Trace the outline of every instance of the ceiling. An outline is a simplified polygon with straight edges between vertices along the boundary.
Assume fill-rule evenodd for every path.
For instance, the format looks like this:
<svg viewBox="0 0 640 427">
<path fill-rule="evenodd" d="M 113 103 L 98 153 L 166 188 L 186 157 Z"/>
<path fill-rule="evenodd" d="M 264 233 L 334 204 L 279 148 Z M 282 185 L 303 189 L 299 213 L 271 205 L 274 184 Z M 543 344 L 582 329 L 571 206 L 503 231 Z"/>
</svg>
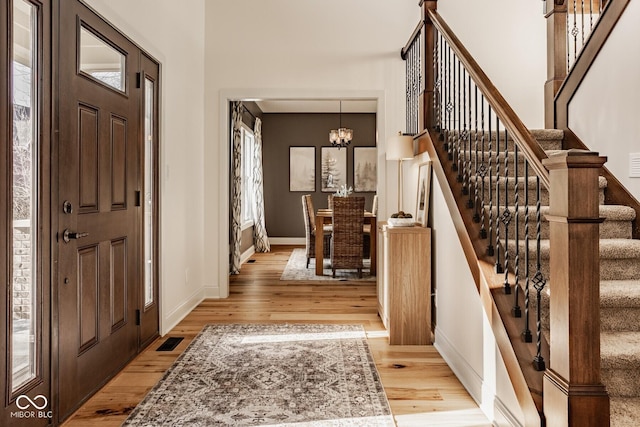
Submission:
<svg viewBox="0 0 640 427">
<path fill-rule="evenodd" d="M 340 110 L 340 100 L 336 99 L 267 99 L 265 100 L 254 100 L 263 113 L 338 113 Z M 350 99 L 348 100 L 342 100 L 342 113 L 377 113 L 377 99 Z"/>
</svg>

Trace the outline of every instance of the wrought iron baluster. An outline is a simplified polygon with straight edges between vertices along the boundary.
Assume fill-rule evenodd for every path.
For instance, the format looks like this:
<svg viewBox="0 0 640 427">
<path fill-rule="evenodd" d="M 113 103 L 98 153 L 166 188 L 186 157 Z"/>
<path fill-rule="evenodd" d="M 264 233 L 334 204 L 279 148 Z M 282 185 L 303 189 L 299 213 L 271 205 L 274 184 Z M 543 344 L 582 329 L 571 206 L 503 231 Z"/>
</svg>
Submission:
<svg viewBox="0 0 640 427">
<path fill-rule="evenodd" d="M 581 34 L 582 44 L 581 49 L 584 47 L 585 43 L 585 21 L 584 23 L 585 17 L 584 4 L 584 0 L 581 0 Z M 576 0 L 574 0 L 575 3 Z"/>
<path fill-rule="evenodd" d="M 527 159 L 525 157 L 524 164 L 524 195 L 525 199 L 524 202 L 525 210 L 524 214 L 525 216 L 524 220 L 525 248 L 524 258 L 525 274 L 524 272 L 525 280 L 524 301 L 525 311 L 524 329 L 522 333 L 523 340 L 526 342 L 532 342 L 532 334 L 529 326 L 530 294 L 530 280 L 529 253 L 530 255 L 529 246 L 529 193 L 528 189 L 529 173 L 529 164 Z"/>
<path fill-rule="evenodd" d="M 462 177 L 461 172 L 461 134 L 462 102 L 461 96 L 462 78 L 461 74 L 462 69 L 460 60 L 456 55 L 457 65 L 457 100 L 456 107 L 457 115 L 457 124 L 456 129 L 457 129 L 455 141 L 456 141 L 455 150 L 455 154 L 454 171 L 457 171 L 457 181 L 461 183 Z"/>
<path fill-rule="evenodd" d="M 500 168 L 499 156 L 500 150 L 500 121 L 499 117 L 496 117 L 496 166 L 496 181 L 495 185 L 496 191 L 496 218 L 495 225 L 496 239 L 495 248 L 496 254 L 495 269 L 497 274 L 504 273 L 503 267 L 501 261 L 500 251 L 501 247 L 500 234 L 500 226 L 499 219 L 501 210 L 500 209 Z"/>
<path fill-rule="evenodd" d="M 536 355 L 533 361 L 533 365 L 536 370 L 541 371 L 545 370 L 545 361 L 541 353 L 542 328 L 541 315 L 541 308 L 542 300 L 541 295 L 546 283 L 544 276 L 541 270 L 541 206 L 540 183 L 540 179 L 536 175 L 536 236 L 537 248 L 536 273 L 533 279 L 533 284 L 536 291 L 537 303 L 536 326 Z"/>
<path fill-rule="evenodd" d="M 448 159 L 453 162 L 453 149 L 454 151 L 453 140 L 454 136 L 452 131 L 453 127 L 454 112 L 454 98 L 453 98 L 455 91 L 455 68 L 452 64 L 451 46 L 448 46 L 448 58 L 447 62 L 448 66 L 448 70 L 449 92 L 447 109 L 448 111 L 448 126 L 447 145 Z"/>
<path fill-rule="evenodd" d="M 519 153 L 517 143 L 514 148 L 514 194 L 515 226 L 514 236 L 515 242 L 514 273 L 514 306 L 512 310 L 513 316 L 518 318 L 522 316 L 521 309 L 519 303 L 519 284 L 520 274 L 519 264 L 520 260 L 519 235 L 520 220 L 519 211 L 519 196 L 518 167 L 519 161 L 518 157 Z"/>
<path fill-rule="evenodd" d="M 462 194 L 466 195 L 468 190 L 466 184 L 468 177 L 468 165 L 467 150 L 468 142 L 467 115 L 468 106 L 467 101 L 467 86 L 466 77 L 467 73 L 464 67 L 462 69 L 462 97 L 461 112 L 463 125 L 461 135 L 461 142 L 462 160 L 461 164 L 462 170 L 462 175 L 458 173 L 458 182 L 462 182 Z"/>
<path fill-rule="evenodd" d="M 493 195 L 493 167 L 492 162 L 494 154 L 492 147 L 492 141 L 493 137 L 492 130 L 492 108 L 490 104 L 488 104 L 488 135 L 489 133 L 488 150 L 489 157 L 488 164 L 488 168 L 489 178 L 487 183 L 489 196 L 489 243 L 487 247 L 487 254 L 494 257 L 495 251 L 493 244 Z"/>
<path fill-rule="evenodd" d="M 440 132 L 439 113 L 439 95 L 440 77 L 438 73 L 438 48 L 439 50 L 438 41 L 438 37 L 434 37 L 433 64 L 434 83 L 433 108 L 433 112 L 435 120 L 433 124 L 435 132 Z"/>
<path fill-rule="evenodd" d="M 475 89 L 474 104 L 474 145 L 475 157 L 474 161 L 475 165 L 474 196 L 472 203 L 473 203 L 472 207 L 474 208 L 474 214 L 473 218 L 474 222 L 479 223 L 480 221 L 479 206 L 479 186 L 478 182 L 479 174 L 479 141 L 478 137 L 479 133 L 478 124 L 478 87 L 474 84 Z"/>
<path fill-rule="evenodd" d="M 577 0 L 573 0 L 573 26 L 571 30 L 571 35 L 573 38 L 574 55 L 573 59 L 574 63 L 577 58 L 577 38 L 579 31 L 577 25 Z"/>
<path fill-rule="evenodd" d="M 472 117 L 472 80 L 470 74 L 467 73 L 468 99 L 467 109 L 468 113 L 467 143 L 468 149 L 468 159 L 466 177 L 466 194 L 469 196 L 466 204 L 467 208 L 473 208 L 474 204 L 473 199 L 473 194 L 471 190 L 471 181 L 473 160 L 472 149 L 471 137 Z M 476 142 L 476 148 L 477 146 L 477 140 Z"/>
<path fill-rule="evenodd" d="M 481 216 L 480 222 L 481 224 L 480 236 L 483 240 L 487 238 L 487 233 L 485 225 L 485 212 L 486 208 L 485 197 L 486 193 L 485 178 L 487 174 L 487 168 L 485 165 L 485 116 L 484 107 L 485 103 L 484 94 L 481 94 L 481 143 L 482 163 L 479 170 L 479 174 L 481 179 L 481 193 L 482 197 L 480 202 Z"/>
<path fill-rule="evenodd" d="M 505 235 L 503 240 L 504 264 L 503 263 L 504 280 L 503 289 L 506 294 L 511 294 L 511 288 L 508 275 L 509 273 L 509 264 L 510 256 L 508 248 L 509 238 L 509 226 L 511 222 L 512 215 L 510 210 L 509 201 L 509 181 L 508 170 L 509 164 L 508 160 L 509 156 L 508 143 L 508 131 L 505 127 L 504 150 L 504 194 L 505 198 L 504 205 L 504 210 L 500 218 L 504 226 L 504 233 Z"/>
</svg>

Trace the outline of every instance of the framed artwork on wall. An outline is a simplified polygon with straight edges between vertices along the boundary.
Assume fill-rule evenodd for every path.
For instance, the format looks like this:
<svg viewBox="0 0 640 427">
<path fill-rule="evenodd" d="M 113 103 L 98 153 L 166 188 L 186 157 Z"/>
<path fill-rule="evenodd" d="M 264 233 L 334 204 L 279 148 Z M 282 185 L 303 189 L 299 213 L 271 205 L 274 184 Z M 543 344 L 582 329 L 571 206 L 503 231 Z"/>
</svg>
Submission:
<svg viewBox="0 0 640 427">
<path fill-rule="evenodd" d="M 354 147 L 353 152 L 353 157 L 354 191 L 359 192 L 373 192 L 377 191 L 377 147 Z"/>
<path fill-rule="evenodd" d="M 315 182 L 316 178 L 315 165 L 315 155 L 316 147 L 297 147 L 291 146 L 289 156 L 290 169 L 289 172 L 289 191 L 294 192 L 298 191 L 315 192 L 316 185 Z"/>
<path fill-rule="evenodd" d="M 336 192 L 342 184 L 347 184 L 347 150 L 334 147 L 321 147 L 321 192 Z"/>
<path fill-rule="evenodd" d="M 415 217 L 417 222 L 426 227 L 428 222 L 430 194 L 431 176 L 431 161 L 429 161 L 419 165 L 417 193 L 416 212 Z"/>
</svg>

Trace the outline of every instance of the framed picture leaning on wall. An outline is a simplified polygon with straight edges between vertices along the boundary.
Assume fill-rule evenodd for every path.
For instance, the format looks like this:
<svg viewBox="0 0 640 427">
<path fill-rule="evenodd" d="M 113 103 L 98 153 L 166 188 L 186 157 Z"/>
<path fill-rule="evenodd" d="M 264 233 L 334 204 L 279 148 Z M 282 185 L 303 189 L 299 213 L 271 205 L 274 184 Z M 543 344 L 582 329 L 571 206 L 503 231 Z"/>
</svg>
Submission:
<svg viewBox="0 0 640 427">
<path fill-rule="evenodd" d="M 316 177 L 315 172 L 315 155 L 316 147 L 298 147 L 290 146 L 289 160 L 290 164 L 289 176 L 290 186 L 289 191 L 294 192 L 298 191 L 315 192 L 316 185 L 315 182 Z"/>
<path fill-rule="evenodd" d="M 416 217 L 416 222 L 420 223 L 424 227 L 426 227 L 428 223 L 429 208 L 431 177 L 431 167 L 432 169 L 431 161 L 430 161 L 419 164 L 417 193 L 416 210 L 415 219 Z"/>
<path fill-rule="evenodd" d="M 343 184 L 347 185 L 347 148 L 342 149 L 334 147 L 321 147 L 321 192 L 336 192 Z"/>
<path fill-rule="evenodd" d="M 377 191 L 377 147 L 353 147 L 353 157 L 354 191 L 359 192 L 373 192 Z"/>
</svg>

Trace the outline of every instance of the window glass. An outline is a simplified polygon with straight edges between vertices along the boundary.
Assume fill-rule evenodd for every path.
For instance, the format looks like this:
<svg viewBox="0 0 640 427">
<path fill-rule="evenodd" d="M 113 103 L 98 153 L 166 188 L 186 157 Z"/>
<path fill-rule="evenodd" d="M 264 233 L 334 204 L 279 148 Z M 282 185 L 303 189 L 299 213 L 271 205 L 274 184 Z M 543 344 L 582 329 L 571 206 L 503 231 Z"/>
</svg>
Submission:
<svg viewBox="0 0 640 427">
<path fill-rule="evenodd" d="M 154 118 L 155 92 L 154 82 L 148 78 L 145 78 L 145 106 L 144 114 L 145 118 L 144 147 L 144 203 L 143 207 L 144 211 L 144 250 L 145 272 L 145 308 L 153 303 L 155 299 L 154 290 L 155 273 L 154 258 L 155 238 L 154 229 L 155 195 L 153 166 L 156 153 L 155 152 Z"/>
<path fill-rule="evenodd" d="M 126 58 L 123 54 L 88 30 L 81 26 L 80 37 L 80 63 L 79 67 L 80 71 L 85 73 L 97 80 L 120 91 L 125 91 L 125 80 Z"/>
<path fill-rule="evenodd" d="M 248 129 L 249 128 L 241 128 L 242 138 L 242 210 L 243 228 L 247 227 L 253 224 L 253 212 L 252 214 L 254 196 L 253 193 L 253 153 L 254 137 L 253 132 Z"/>
<path fill-rule="evenodd" d="M 11 388 L 13 392 L 36 376 L 37 329 L 38 305 L 39 294 L 36 286 L 37 270 L 37 181 L 37 153 L 38 143 L 36 129 L 38 124 L 36 41 L 36 29 L 37 10 L 32 4 L 23 0 L 13 0 L 13 13 L 12 104 L 13 110 L 12 149 L 12 238 L 11 269 L 12 273 L 10 307 L 11 341 Z"/>
</svg>

